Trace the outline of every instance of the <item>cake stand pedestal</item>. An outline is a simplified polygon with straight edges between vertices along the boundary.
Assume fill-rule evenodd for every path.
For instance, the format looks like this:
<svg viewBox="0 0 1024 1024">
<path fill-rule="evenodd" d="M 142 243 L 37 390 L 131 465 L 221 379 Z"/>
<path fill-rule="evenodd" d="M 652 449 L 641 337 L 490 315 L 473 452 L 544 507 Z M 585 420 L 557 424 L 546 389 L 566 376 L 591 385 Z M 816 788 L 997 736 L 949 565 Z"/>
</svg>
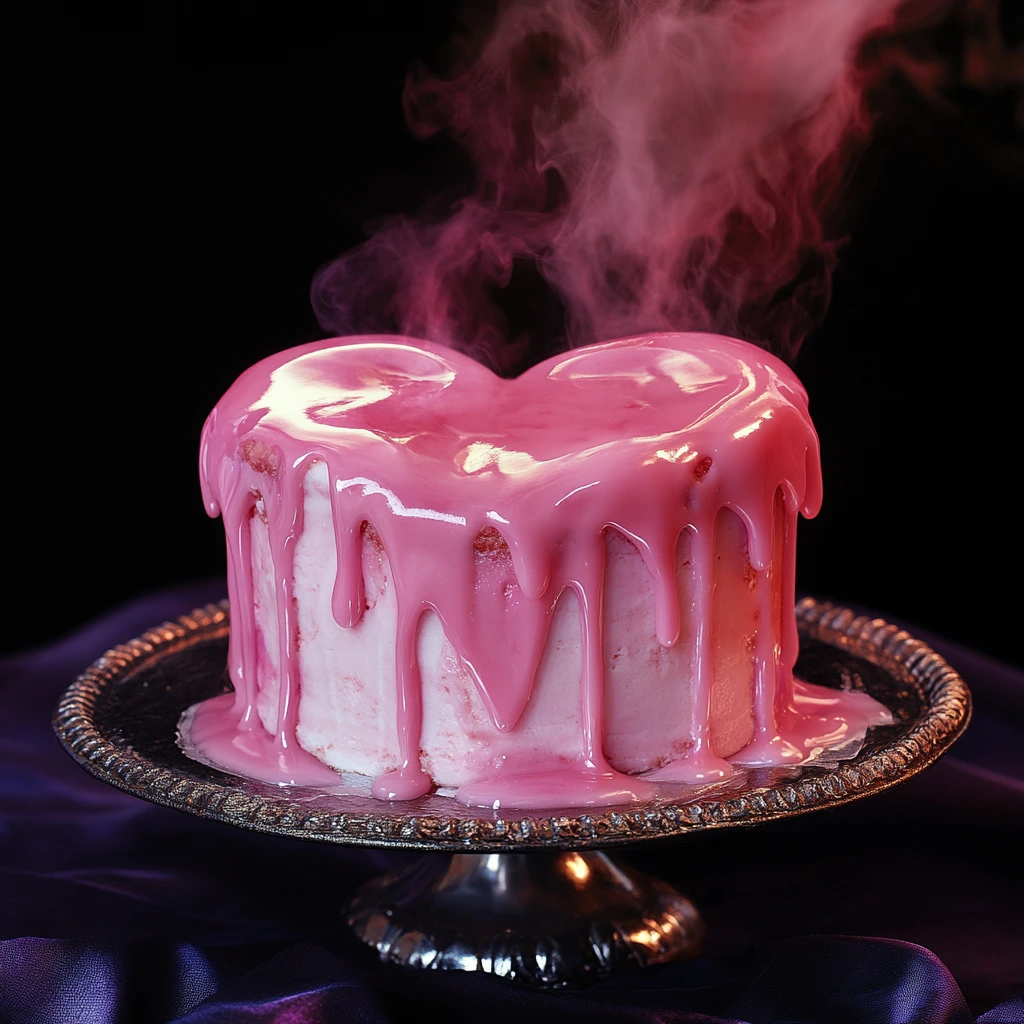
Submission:
<svg viewBox="0 0 1024 1024">
<path fill-rule="evenodd" d="M 361 888 L 348 904 L 346 915 L 351 928 L 385 960 L 423 968 L 476 970 L 525 981 L 537 987 L 559 987 L 606 975 L 623 966 L 655 964 L 696 954 L 703 930 L 695 907 L 668 884 L 623 866 L 605 853 L 536 851 L 530 853 L 454 854 L 448 859 L 430 853 L 399 874 L 375 879 Z"/>
<path fill-rule="evenodd" d="M 436 851 L 399 874 L 372 880 L 353 895 L 344 911 L 349 924 L 383 959 L 421 968 L 484 971 L 549 989 L 587 983 L 625 968 L 677 959 L 697 952 L 703 928 L 693 904 L 664 882 L 630 869 L 600 850 L 720 828 L 746 826 L 835 806 L 885 790 L 913 776 L 938 759 L 968 724 L 971 698 L 962 680 L 939 655 L 895 626 L 808 598 L 796 607 L 802 643 L 798 675 L 819 685 L 864 690 L 891 709 L 894 725 L 872 728 L 856 757 L 836 763 L 819 762 L 787 768 L 743 769 L 717 785 L 697 787 L 665 783 L 645 802 L 618 807 L 536 812 L 484 812 L 435 793 L 411 802 L 385 804 L 371 797 L 367 779 L 342 777 L 330 790 L 275 786 L 233 776 L 188 758 L 175 742 L 178 719 L 188 706 L 226 691 L 224 671 L 229 623 L 226 603 L 201 609 L 108 651 L 72 683 L 55 712 L 54 727 L 65 749 L 96 778 L 143 799 L 239 827 L 301 839 L 348 845 Z"/>
</svg>

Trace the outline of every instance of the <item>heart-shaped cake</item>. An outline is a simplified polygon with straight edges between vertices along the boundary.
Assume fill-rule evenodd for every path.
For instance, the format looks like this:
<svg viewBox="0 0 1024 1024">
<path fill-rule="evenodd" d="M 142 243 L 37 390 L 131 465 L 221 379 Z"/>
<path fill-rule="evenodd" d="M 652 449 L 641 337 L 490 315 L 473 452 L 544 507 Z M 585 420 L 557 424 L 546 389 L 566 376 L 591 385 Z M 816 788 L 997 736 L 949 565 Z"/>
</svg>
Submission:
<svg viewBox="0 0 1024 1024">
<path fill-rule="evenodd" d="M 820 691 L 795 681 L 794 553 L 797 514 L 814 515 L 821 499 L 818 448 L 804 390 L 785 364 L 747 343 L 712 335 L 658 333 L 589 346 L 549 360 L 508 381 L 452 349 L 401 337 L 355 337 L 307 344 L 262 361 L 244 373 L 210 414 L 202 437 L 201 474 L 207 511 L 223 515 L 228 544 L 231 639 L 228 670 L 235 692 L 190 709 L 181 723 L 187 749 L 236 773 L 289 784 L 332 785 L 343 771 L 372 776 L 375 796 L 402 800 L 441 786 L 472 806 L 534 808 L 627 802 L 645 796 L 656 781 L 710 782 L 731 772 L 730 762 L 779 763 L 804 759 L 886 720 L 886 711 L 862 695 Z"/>
</svg>

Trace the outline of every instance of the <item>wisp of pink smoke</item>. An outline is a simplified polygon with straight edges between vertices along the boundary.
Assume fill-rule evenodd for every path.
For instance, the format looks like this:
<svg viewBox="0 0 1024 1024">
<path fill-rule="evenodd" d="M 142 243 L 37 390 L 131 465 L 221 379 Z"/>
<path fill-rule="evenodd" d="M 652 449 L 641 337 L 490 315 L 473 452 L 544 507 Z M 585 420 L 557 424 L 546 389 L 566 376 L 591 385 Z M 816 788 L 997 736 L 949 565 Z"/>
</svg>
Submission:
<svg viewBox="0 0 1024 1024">
<path fill-rule="evenodd" d="M 867 128 L 856 56 L 861 40 L 893 19 L 897 0 L 620 0 L 586 3 L 569 0 L 516 0 L 501 7 L 490 34 L 452 76 L 442 79 L 415 68 L 408 77 L 404 99 L 408 124 L 420 136 L 447 131 L 469 152 L 475 172 L 475 187 L 439 215 L 394 216 L 360 246 L 322 269 L 312 285 L 313 305 L 324 328 L 338 333 L 386 329 L 453 344 L 503 369 L 525 340 L 510 336 L 507 288 L 517 267 L 534 266 L 565 309 L 560 346 L 659 330 L 710 330 L 745 337 L 791 359 L 826 307 L 836 244 L 822 224 L 836 202 Z"/>
</svg>

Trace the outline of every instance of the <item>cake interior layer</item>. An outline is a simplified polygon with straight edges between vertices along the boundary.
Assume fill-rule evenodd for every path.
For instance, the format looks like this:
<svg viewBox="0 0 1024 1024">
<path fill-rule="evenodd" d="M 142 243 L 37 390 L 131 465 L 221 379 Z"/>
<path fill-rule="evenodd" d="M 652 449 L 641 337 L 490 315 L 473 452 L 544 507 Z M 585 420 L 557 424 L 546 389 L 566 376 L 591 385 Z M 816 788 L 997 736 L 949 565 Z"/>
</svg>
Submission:
<svg viewBox="0 0 1024 1024">
<path fill-rule="evenodd" d="M 613 528 L 607 528 L 603 623 L 603 753 L 613 768 L 633 775 L 686 759 L 703 727 L 708 731 L 711 753 L 720 759 L 736 753 L 753 740 L 757 642 L 764 602 L 757 589 L 771 587 L 772 622 L 765 623 L 774 649 L 781 620 L 780 573 L 754 571 L 749 562 L 745 526 L 735 514 L 723 509 L 716 519 L 711 618 L 713 665 L 709 707 L 696 680 L 699 616 L 689 530 L 679 536 L 676 554 L 676 578 L 682 611 L 680 636 L 673 646 L 663 646 L 656 637 L 654 582 L 633 542 Z M 376 776 L 401 767 L 396 667 L 399 611 L 391 564 L 374 528 L 364 524 L 361 553 L 366 608 L 356 625 L 343 629 L 333 615 L 331 585 L 337 570 L 337 549 L 326 469 L 321 462 L 308 469 L 303 486 L 303 528 L 294 548 L 293 578 L 298 672 L 297 740 L 302 747 L 335 769 Z M 514 725 L 499 729 L 473 671 L 462 661 L 437 614 L 428 608 L 422 615 L 415 640 L 422 698 L 421 765 L 437 786 L 456 788 L 497 773 L 547 771 L 585 757 L 582 678 L 584 651 L 578 593 L 567 587 L 556 600 L 531 693 Z M 278 732 L 281 707 L 277 590 L 268 526 L 258 507 L 250 521 L 257 644 L 257 708 L 261 724 L 271 734 Z M 485 531 L 475 542 L 476 585 L 511 605 L 522 601 L 508 549 L 497 531 Z M 781 557 L 786 515 L 778 498 L 776 558 Z"/>
</svg>

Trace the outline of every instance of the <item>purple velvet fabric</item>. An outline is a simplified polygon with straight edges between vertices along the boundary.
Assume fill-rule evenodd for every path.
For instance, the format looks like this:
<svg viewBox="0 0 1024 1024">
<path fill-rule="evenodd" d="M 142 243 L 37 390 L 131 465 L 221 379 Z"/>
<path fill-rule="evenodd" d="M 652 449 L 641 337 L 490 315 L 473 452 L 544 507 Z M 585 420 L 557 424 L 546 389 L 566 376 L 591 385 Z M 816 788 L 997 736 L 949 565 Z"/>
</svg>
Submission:
<svg viewBox="0 0 1024 1024">
<path fill-rule="evenodd" d="M 112 1024 L 124 1022 L 383 1022 L 484 1017 L 492 1024 L 509 1021 L 818 1024 L 1024 1022 L 1024 674 L 918 630 L 964 675 L 975 696 L 975 721 L 950 755 L 904 787 L 844 808 L 742 831 L 727 830 L 628 853 L 627 859 L 676 882 L 701 907 L 710 933 L 704 957 L 620 976 L 580 993 L 538 993 L 462 972 L 421 972 L 382 965 L 345 932 L 337 912 L 347 891 L 373 874 L 408 862 L 408 854 L 336 849 L 252 834 L 144 803 L 96 782 L 62 752 L 48 725 L 53 707 L 67 682 L 108 647 L 222 594 L 212 582 L 158 594 L 124 607 L 59 643 L 0 662 L 0 1022 L 19 1024 Z"/>
</svg>

